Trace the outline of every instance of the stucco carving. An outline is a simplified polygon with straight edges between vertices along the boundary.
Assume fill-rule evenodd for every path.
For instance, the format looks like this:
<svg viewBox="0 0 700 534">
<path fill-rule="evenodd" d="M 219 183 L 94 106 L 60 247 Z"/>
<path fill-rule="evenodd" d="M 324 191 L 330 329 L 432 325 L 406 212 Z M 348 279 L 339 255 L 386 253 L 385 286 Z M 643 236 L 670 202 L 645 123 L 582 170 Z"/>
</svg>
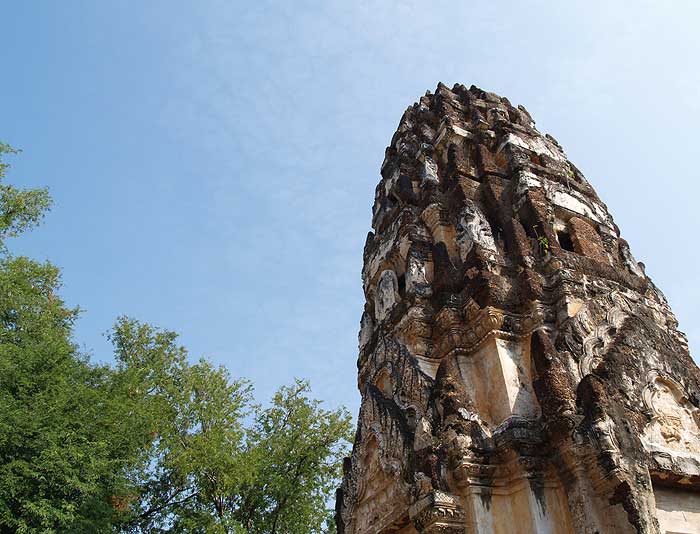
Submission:
<svg viewBox="0 0 700 534">
<path fill-rule="evenodd" d="M 378 322 L 384 321 L 400 298 L 398 290 L 398 280 L 396 274 L 391 270 L 384 270 L 380 276 L 377 286 L 375 301 L 375 311 Z"/>
<path fill-rule="evenodd" d="M 423 161 L 423 165 L 422 169 L 421 178 L 424 186 L 427 181 L 438 185 L 439 181 L 438 172 L 438 168 L 434 161 L 429 157 L 426 156 Z"/>
<path fill-rule="evenodd" d="M 647 442 L 677 451 L 700 453 L 700 409 L 692 405 L 684 393 L 681 385 L 670 377 L 660 374 L 656 371 L 652 371 L 649 375 L 643 395 L 644 402 L 651 415 L 651 419 L 645 431 L 644 437 Z"/>
<path fill-rule="evenodd" d="M 490 225 L 481 211 L 474 202 L 468 201 L 461 213 L 457 225 L 457 241 L 460 252 L 460 257 L 464 260 L 474 246 L 477 245 L 488 251 L 495 253 L 497 251 Z"/>
<path fill-rule="evenodd" d="M 373 433 L 365 444 L 359 457 L 364 467 L 363 471 L 357 474 L 361 476 L 357 494 L 356 517 L 356 530 L 357 534 L 376 532 L 375 527 L 386 523 L 386 516 L 390 516 L 395 502 L 405 496 L 405 489 L 401 487 L 398 479 L 400 474 L 400 459 L 387 457 L 387 453 L 380 445 L 377 435 Z"/>
<path fill-rule="evenodd" d="M 432 266 L 429 261 L 416 253 L 408 255 L 406 273 L 406 290 L 408 294 L 417 294 L 425 296 L 430 296 L 430 281 L 432 278 Z"/>
<path fill-rule="evenodd" d="M 364 311 L 361 319 L 360 326 L 360 330 L 358 336 L 358 341 L 359 349 L 362 350 L 367 344 L 371 339 L 374 328 L 374 322 L 370 314 Z"/>
<path fill-rule="evenodd" d="M 426 534 L 454 534 L 463 533 L 466 516 L 460 505 L 458 497 L 439 491 L 433 491 L 424 497 L 411 507 L 411 515 L 413 523 L 418 532 Z"/>
<path fill-rule="evenodd" d="M 619 247 L 622 258 L 625 265 L 630 271 L 630 272 L 639 277 L 644 277 L 644 272 L 637 261 L 634 258 L 626 241 L 621 240 Z"/>
</svg>

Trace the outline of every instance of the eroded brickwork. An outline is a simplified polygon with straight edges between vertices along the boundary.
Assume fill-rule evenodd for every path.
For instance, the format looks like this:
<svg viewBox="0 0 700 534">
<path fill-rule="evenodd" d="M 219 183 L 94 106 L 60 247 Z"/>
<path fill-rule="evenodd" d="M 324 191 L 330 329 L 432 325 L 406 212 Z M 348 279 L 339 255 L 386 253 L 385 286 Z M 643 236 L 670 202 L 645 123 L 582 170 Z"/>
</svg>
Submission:
<svg viewBox="0 0 700 534">
<path fill-rule="evenodd" d="M 337 499 L 337 523 L 340 534 L 399 533 L 621 533 L 700 532 L 700 375 L 666 300 L 634 259 L 605 205 L 553 137 L 539 133 L 525 108 L 473 87 L 439 85 L 406 111 L 387 151 L 373 207 L 372 228 L 365 245 L 363 279 L 366 301 L 359 337 L 358 381 L 362 400 L 355 443 Z"/>
</svg>

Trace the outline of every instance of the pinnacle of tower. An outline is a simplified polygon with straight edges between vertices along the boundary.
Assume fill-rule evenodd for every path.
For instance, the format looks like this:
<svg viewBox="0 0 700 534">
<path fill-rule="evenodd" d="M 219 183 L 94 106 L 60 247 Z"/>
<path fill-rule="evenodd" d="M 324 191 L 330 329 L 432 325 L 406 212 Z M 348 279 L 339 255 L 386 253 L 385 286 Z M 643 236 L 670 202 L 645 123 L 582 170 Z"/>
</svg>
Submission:
<svg viewBox="0 0 700 534">
<path fill-rule="evenodd" d="M 439 85 L 406 110 L 386 152 L 372 210 L 372 228 L 364 248 L 363 285 L 366 301 L 359 332 L 358 384 L 362 397 L 356 439 L 337 498 L 336 522 L 340 534 L 399 533 L 700 533 L 700 374 L 668 303 L 635 259 L 605 205 L 553 137 L 539 133 L 527 109 L 477 87 Z"/>
</svg>

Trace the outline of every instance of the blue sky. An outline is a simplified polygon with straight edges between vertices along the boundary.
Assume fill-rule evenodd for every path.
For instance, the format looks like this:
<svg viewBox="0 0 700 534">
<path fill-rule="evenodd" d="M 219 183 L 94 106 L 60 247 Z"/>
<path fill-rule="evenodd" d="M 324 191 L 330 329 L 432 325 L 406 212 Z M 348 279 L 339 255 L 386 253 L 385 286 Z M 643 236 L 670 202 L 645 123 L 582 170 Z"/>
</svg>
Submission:
<svg viewBox="0 0 700 534">
<path fill-rule="evenodd" d="M 634 253 L 667 296 L 697 356 L 700 345 L 700 323 L 694 313 L 700 300 L 697 198 L 700 192 L 697 162 L 700 3 L 631 1 L 353 2 L 97 1 L 4 2 L 2 7 L 0 139 L 25 151 L 14 159 L 8 180 L 26 186 L 49 186 L 56 204 L 42 227 L 12 244 L 14 251 L 51 260 L 63 269 L 65 299 L 84 308 L 76 338 L 99 361 L 110 361 L 112 352 L 103 334 L 122 313 L 180 332 L 193 357 L 205 356 L 254 381 L 261 401 L 294 377 L 310 378 L 316 394 L 333 405 L 359 406 L 356 385 L 357 330 L 363 302 L 360 271 L 372 200 L 384 151 L 405 108 L 439 82 L 481 86 L 526 106 L 542 131 L 554 135 L 607 204 Z"/>
</svg>

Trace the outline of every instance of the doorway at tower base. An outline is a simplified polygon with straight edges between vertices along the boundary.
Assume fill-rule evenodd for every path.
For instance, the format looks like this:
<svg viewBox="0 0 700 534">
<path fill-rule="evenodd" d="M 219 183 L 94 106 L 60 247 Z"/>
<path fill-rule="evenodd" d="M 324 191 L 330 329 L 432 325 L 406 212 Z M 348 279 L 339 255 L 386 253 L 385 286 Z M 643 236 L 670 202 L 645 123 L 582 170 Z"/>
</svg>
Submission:
<svg viewBox="0 0 700 534">
<path fill-rule="evenodd" d="M 520 480 L 505 487 L 472 487 L 467 497 L 463 499 L 465 509 L 468 510 L 470 532 L 477 534 L 535 533 L 542 534 L 574 534 L 571 523 L 566 497 L 561 487 L 551 484 L 546 484 L 535 490 L 527 480 Z"/>
<path fill-rule="evenodd" d="M 681 489 L 664 487 L 654 485 L 654 495 L 656 502 L 657 517 L 663 534 L 700 534 L 700 493 Z"/>
</svg>

